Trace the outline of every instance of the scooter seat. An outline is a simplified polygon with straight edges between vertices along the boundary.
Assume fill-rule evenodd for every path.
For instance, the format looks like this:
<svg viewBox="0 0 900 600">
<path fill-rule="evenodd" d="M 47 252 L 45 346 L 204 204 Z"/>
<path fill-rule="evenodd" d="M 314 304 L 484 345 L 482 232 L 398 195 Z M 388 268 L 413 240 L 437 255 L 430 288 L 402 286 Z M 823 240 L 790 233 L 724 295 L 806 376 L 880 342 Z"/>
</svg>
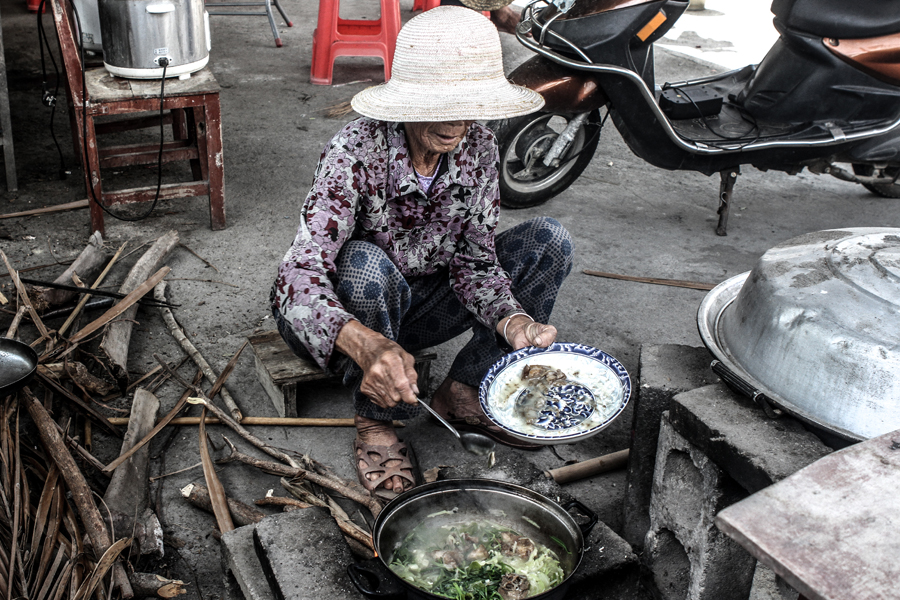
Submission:
<svg viewBox="0 0 900 600">
<path fill-rule="evenodd" d="M 860 39 L 881 36 L 900 32 L 900 0 L 774 0 L 771 9 L 777 20 L 788 28 L 827 38 L 846 39 Z"/>
</svg>

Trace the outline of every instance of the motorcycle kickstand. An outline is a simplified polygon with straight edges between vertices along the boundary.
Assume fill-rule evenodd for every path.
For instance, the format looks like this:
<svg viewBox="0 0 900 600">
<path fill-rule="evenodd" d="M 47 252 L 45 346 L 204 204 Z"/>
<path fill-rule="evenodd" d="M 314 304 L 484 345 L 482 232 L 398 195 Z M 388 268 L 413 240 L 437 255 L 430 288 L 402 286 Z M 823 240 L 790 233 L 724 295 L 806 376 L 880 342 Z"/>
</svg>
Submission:
<svg viewBox="0 0 900 600">
<path fill-rule="evenodd" d="M 739 167 L 720 171 L 720 184 L 719 195 L 720 203 L 717 211 L 719 218 L 716 230 L 716 236 L 727 236 L 727 224 L 729 215 L 730 203 L 733 190 L 737 177 L 741 172 Z"/>
</svg>

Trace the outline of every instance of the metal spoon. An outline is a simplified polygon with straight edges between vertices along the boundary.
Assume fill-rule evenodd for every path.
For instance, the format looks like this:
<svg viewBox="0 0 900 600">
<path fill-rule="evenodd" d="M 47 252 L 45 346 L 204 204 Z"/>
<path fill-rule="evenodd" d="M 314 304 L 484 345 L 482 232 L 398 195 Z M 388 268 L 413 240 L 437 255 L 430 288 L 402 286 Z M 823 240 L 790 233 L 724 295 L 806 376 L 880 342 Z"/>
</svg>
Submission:
<svg viewBox="0 0 900 600">
<path fill-rule="evenodd" d="M 493 453 L 496 446 L 494 441 L 490 438 L 482 434 L 471 432 L 460 433 L 447 421 L 425 402 L 420 399 L 419 404 L 451 431 L 458 439 L 463 448 L 472 454 L 484 456 Z"/>
</svg>

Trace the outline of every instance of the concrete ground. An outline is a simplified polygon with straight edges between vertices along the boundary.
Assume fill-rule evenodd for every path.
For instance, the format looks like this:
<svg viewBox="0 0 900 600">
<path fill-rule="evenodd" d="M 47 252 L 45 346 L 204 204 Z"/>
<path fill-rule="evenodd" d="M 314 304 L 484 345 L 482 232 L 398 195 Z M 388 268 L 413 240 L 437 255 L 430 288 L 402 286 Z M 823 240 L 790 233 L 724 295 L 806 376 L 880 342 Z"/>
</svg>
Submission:
<svg viewBox="0 0 900 600">
<path fill-rule="evenodd" d="M 718 178 L 654 169 L 630 153 L 613 127 L 605 129 L 595 160 L 570 189 L 539 208 L 502 212 L 502 229 L 536 216 L 549 215 L 563 223 L 576 238 L 576 266 L 564 286 L 553 317 L 561 340 L 593 345 L 618 358 L 636 379 L 640 346 L 645 343 L 701 345 L 694 319 L 704 292 L 603 279 L 582 274 L 583 269 L 715 283 L 750 269 L 765 250 L 794 236 L 821 229 L 855 226 L 900 226 L 896 201 L 878 198 L 856 185 L 806 173 L 795 176 L 746 168 L 737 183 L 728 237 L 715 236 Z M 273 327 L 266 302 L 278 262 L 293 239 L 302 202 L 323 144 L 353 115 L 329 119 L 326 111 L 384 77 L 377 59 L 341 58 L 336 65 L 333 86 L 312 86 L 308 80 L 317 2 L 283 0 L 294 27 L 280 26 L 284 47 L 276 48 L 264 17 L 213 17 L 210 67 L 222 88 L 227 230 L 211 232 L 205 199 L 161 202 L 152 216 L 138 223 L 107 220 L 107 242 L 114 248 L 128 240 L 130 249 L 176 228 L 183 243 L 214 266 L 210 267 L 182 248 L 170 257 L 170 300 L 181 304 L 176 316 L 200 351 L 220 370 L 250 332 Z M 85 192 L 64 109 L 56 112 L 55 129 L 69 177 L 60 181 L 56 148 L 50 134 L 50 111 L 40 104 L 42 76 L 35 15 L 26 11 L 24 0 L 1 0 L 20 193 L 17 199 L 3 193 L 3 213 L 84 199 Z M 626 411 L 608 430 L 580 443 L 526 453 L 503 450 L 494 469 L 485 470 L 451 442 L 449 434 L 423 419 L 410 423 L 401 434 L 414 445 L 423 469 L 449 465 L 448 474 L 476 469 L 485 477 L 511 479 L 531 463 L 543 469 L 629 447 L 631 412 Z M 183 503 L 178 490 L 192 481 L 202 481 L 202 470 L 194 468 L 157 481 L 166 533 L 184 542 L 179 559 L 169 558 L 167 572 L 191 582 L 188 598 L 213 598 L 221 594 L 221 568 L 213 518 Z M 74 258 L 90 235 L 87 210 L 0 221 L 1 246 L 18 269 Z M 354 430 L 258 428 L 256 434 L 275 445 L 311 455 L 346 477 L 355 477 L 349 456 Z M 175 361 L 182 354 L 155 310 L 140 311 L 128 365 L 136 377 L 154 366 L 153 352 Z M 594 509 L 613 530 L 620 530 L 624 470 L 565 486 L 566 491 Z M 251 353 L 246 351 L 227 385 L 247 415 L 274 416 L 274 410 L 255 376 Z M 300 389 L 299 416 L 351 416 L 350 395 L 337 384 L 319 384 Z M 230 496 L 249 503 L 274 488 L 281 495 L 277 479 L 242 466 L 223 466 L 219 473 Z M 196 429 L 183 427 L 169 450 L 151 468 L 164 475 L 199 463 Z M 677 80 L 714 73 L 711 63 L 664 50 L 657 52 L 658 80 Z M 460 340 L 439 348 L 431 389 L 443 380 Z M 502 35 L 505 58 L 509 70 L 530 56 L 511 36 Z M 155 171 L 114 173 L 107 183 L 122 187 Z M 117 454 L 116 444 L 100 439 L 93 450 L 106 463 Z M 347 1 L 347 16 L 364 16 L 375 2 Z M 167 412 L 181 391 L 168 385 L 158 393 Z M 121 281 L 140 251 L 115 268 L 110 281 Z M 37 279 L 53 279 L 64 267 L 54 266 L 30 274 Z M 412 0 L 400 0 L 404 19 L 411 18 Z M 51 17 L 44 16 L 43 23 L 55 46 Z M 11 297 L 8 279 L 0 279 L 0 290 Z M 181 372 L 189 378 L 194 368 L 186 365 Z"/>
</svg>

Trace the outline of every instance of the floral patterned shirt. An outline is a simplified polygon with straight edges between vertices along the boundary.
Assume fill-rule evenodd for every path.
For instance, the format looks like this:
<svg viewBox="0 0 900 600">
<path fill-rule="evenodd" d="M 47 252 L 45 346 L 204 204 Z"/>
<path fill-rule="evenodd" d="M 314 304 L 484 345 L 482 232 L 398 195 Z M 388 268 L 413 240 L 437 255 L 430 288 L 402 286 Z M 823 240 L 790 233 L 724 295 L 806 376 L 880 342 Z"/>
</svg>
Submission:
<svg viewBox="0 0 900 600">
<path fill-rule="evenodd" d="M 447 270 L 449 284 L 462 304 L 484 325 L 493 329 L 506 314 L 523 309 L 511 293 L 509 276 L 497 262 L 494 239 L 499 217 L 498 152 L 493 132 L 474 122 L 459 146 L 446 155 L 427 195 L 421 190 L 412 164 L 403 125 L 362 118 L 348 123 L 327 145 L 317 166 L 312 187 L 302 207 L 301 222 L 295 239 L 280 265 L 273 292 L 273 306 L 280 311 L 315 360 L 324 369 L 329 363 L 340 328 L 354 317 L 342 306 L 333 286 L 336 258 L 345 241 L 365 240 L 382 248 L 404 276 L 423 276 Z"/>
</svg>

